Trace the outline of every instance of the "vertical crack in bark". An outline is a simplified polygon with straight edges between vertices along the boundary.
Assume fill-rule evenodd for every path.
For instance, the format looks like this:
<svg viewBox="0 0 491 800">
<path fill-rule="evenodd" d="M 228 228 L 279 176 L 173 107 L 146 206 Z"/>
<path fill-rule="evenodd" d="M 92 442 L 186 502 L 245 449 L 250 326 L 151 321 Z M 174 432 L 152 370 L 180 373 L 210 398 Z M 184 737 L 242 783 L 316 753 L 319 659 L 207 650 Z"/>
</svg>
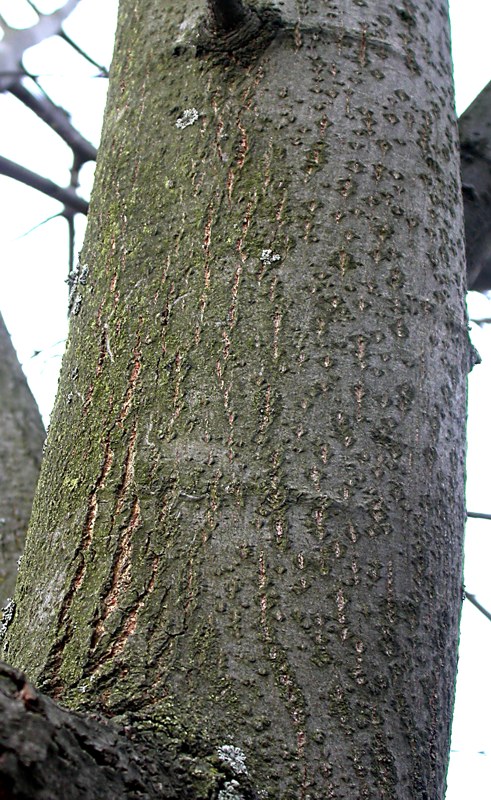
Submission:
<svg viewBox="0 0 491 800">
<path fill-rule="evenodd" d="M 48 660 L 51 677 L 48 684 L 53 687 L 53 696 L 58 697 L 61 690 L 59 674 L 63 658 L 63 652 L 66 645 L 71 639 L 73 632 L 73 626 L 69 620 L 69 615 L 75 595 L 83 582 L 87 567 L 87 554 L 93 539 L 95 524 L 98 508 L 98 496 L 100 491 L 104 486 L 113 462 L 114 454 L 110 446 L 110 435 L 106 439 L 103 460 L 100 471 L 89 497 L 87 512 L 82 534 L 81 542 L 75 556 L 79 563 L 60 609 L 56 635 L 57 639 L 53 647 Z"/>
<path fill-rule="evenodd" d="M 62 690 L 59 674 L 63 660 L 63 652 L 73 634 L 73 625 L 69 618 L 70 611 L 76 594 L 83 582 L 87 569 L 87 554 L 92 542 L 98 510 L 98 495 L 104 484 L 114 461 L 114 454 L 110 444 L 111 438 L 109 433 L 106 439 L 104 456 L 102 466 L 88 500 L 88 508 L 80 546 L 76 555 L 79 559 L 79 563 L 59 613 L 57 632 L 58 639 L 53 647 L 49 660 L 51 676 L 49 682 L 55 697 L 59 696 Z M 120 542 L 114 569 L 112 587 L 105 601 L 106 612 L 95 627 L 91 649 L 92 651 L 102 636 L 104 622 L 115 607 L 121 586 L 124 582 L 129 583 L 131 540 L 133 529 L 139 525 L 139 513 L 135 514 L 135 504 L 130 517 L 130 523 Z M 137 425 L 135 421 L 131 435 L 124 464 L 122 481 L 116 496 L 115 509 L 111 517 L 108 536 L 113 529 L 116 515 L 121 512 L 125 497 L 134 473 L 134 462 Z M 128 415 L 132 405 L 135 389 L 141 369 L 140 337 L 138 332 L 137 342 L 133 351 L 134 360 L 128 386 L 117 422 L 120 426 Z M 107 354 L 106 339 L 107 332 L 105 327 L 101 335 L 101 346 L 96 371 L 96 377 L 101 373 L 103 363 Z M 94 384 L 89 391 L 91 397 Z"/>
<path fill-rule="evenodd" d="M 94 378 L 91 382 L 87 390 L 82 409 L 83 417 L 87 414 L 88 410 L 92 403 L 93 396 L 95 389 L 95 382 L 102 372 L 105 359 L 108 354 L 107 341 L 107 330 L 101 323 L 102 312 L 102 308 L 101 308 L 98 315 L 97 324 L 101 328 L 99 353 Z"/>
<path fill-rule="evenodd" d="M 122 405 L 118 423 L 122 423 L 127 417 L 132 405 L 135 389 L 142 366 L 141 361 L 140 342 L 139 338 L 133 352 L 134 360 L 127 390 Z"/>
</svg>

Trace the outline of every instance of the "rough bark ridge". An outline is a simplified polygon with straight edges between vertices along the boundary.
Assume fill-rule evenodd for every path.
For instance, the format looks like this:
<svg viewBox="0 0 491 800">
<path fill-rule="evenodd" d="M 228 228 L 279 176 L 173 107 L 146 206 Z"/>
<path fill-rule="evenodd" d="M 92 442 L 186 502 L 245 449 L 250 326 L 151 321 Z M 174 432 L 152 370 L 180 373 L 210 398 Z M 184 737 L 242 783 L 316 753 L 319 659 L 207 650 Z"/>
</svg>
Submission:
<svg viewBox="0 0 491 800">
<path fill-rule="evenodd" d="M 269 800 L 374 797 L 384 800 L 440 800 L 444 793 L 461 595 L 465 376 L 469 355 L 463 303 L 464 276 L 460 186 L 445 1 L 359 3 L 355 0 L 277 3 L 282 22 L 257 41 L 209 53 L 199 45 L 203 25 L 194 2 L 122 0 L 111 88 L 88 231 L 74 294 L 73 322 L 18 591 L 16 614 L 7 634 L 5 656 L 64 704 L 120 715 L 130 713 L 155 732 L 162 726 L 184 741 L 198 734 L 217 747 L 243 753 L 258 790 Z"/>
<path fill-rule="evenodd" d="M 13 596 L 17 570 L 17 563 L 22 553 L 35 489 L 40 467 L 45 431 L 38 409 L 21 368 L 4 322 L 0 314 L 0 609 Z M 0 639 L 3 632 L 3 624 L 0 618 Z M 10 613 L 7 609 L 6 616 Z"/>
<path fill-rule="evenodd" d="M 95 716 L 81 716 L 65 710 L 35 690 L 22 673 L 0 662 L 0 799 L 8 800 L 92 800 L 96 798 L 130 800 L 197 800 L 201 798 L 226 800 L 226 791 L 237 790 L 245 800 L 258 800 L 246 777 L 235 769 L 232 758 L 225 758 L 227 751 L 215 754 L 202 742 L 188 742 L 187 751 L 182 751 L 166 732 L 160 731 L 158 739 L 152 731 L 149 735 L 127 721 L 124 726 Z"/>
</svg>

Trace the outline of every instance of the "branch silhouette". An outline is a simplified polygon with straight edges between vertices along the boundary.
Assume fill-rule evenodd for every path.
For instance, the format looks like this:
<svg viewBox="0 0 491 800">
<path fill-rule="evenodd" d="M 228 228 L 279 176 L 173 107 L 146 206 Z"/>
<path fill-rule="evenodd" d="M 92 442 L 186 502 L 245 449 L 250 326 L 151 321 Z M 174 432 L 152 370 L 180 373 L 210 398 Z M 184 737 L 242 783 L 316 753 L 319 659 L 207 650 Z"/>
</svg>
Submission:
<svg viewBox="0 0 491 800">
<path fill-rule="evenodd" d="M 466 591 L 465 592 L 465 597 L 484 615 L 487 619 L 491 620 L 491 613 L 477 601 L 476 596 Z"/>
<path fill-rule="evenodd" d="M 55 104 L 35 79 L 27 73 L 23 66 L 23 57 L 26 50 L 51 36 L 59 36 L 82 56 L 96 66 L 102 74 L 107 75 L 107 70 L 98 64 L 63 32 L 62 23 L 78 4 L 80 0 L 67 0 L 61 8 L 51 14 L 43 14 L 31 0 L 26 0 L 38 17 L 36 24 L 24 30 L 13 28 L 0 15 L 0 27 L 4 36 L 0 43 L 0 91 L 8 91 L 30 109 L 58 135 L 71 149 L 73 156 L 69 187 L 63 188 L 50 180 L 4 157 L 0 157 L 0 173 L 23 183 L 63 203 L 64 207 L 60 214 L 67 219 L 69 234 L 69 273 L 73 270 L 75 250 L 74 231 L 74 215 L 78 213 L 87 214 L 88 202 L 77 194 L 80 167 L 85 163 L 96 159 L 97 150 L 71 123 L 69 114 L 61 107 Z M 26 78 L 32 78 L 37 88 L 33 91 L 22 82 Z"/>
<path fill-rule="evenodd" d="M 59 186 L 52 181 L 2 156 L 0 156 L 0 174 L 7 176 L 27 185 L 61 202 L 74 212 L 82 213 L 86 215 L 88 211 L 88 202 L 82 198 L 78 196 L 72 188 L 64 188 Z"/>
<path fill-rule="evenodd" d="M 29 108 L 53 130 L 57 135 L 65 141 L 82 163 L 96 159 L 97 149 L 71 124 L 68 113 L 61 107 L 56 105 L 46 94 L 37 97 L 19 81 L 11 85 L 9 90 L 13 95 Z"/>
</svg>

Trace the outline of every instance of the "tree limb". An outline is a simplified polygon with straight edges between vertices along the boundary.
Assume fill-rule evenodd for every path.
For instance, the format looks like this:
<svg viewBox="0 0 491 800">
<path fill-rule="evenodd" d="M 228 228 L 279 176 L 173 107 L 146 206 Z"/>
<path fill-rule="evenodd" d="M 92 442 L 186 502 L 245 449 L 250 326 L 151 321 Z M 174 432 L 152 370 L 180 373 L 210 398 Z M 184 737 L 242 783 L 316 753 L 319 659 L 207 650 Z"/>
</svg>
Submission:
<svg viewBox="0 0 491 800">
<path fill-rule="evenodd" d="M 472 512 L 468 511 L 467 513 L 467 517 L 470 518 L 475 518 L 480 519 L 491 520 L 491 514 L 482 513 L 478 512 Z"/>
<path fill-rule="evenodd" d="M 177 796 L 168 791 L 171 787 L 169 777 L 158 763 L 151 762 L 148 774 L 148 757 L 120 731 L 95 719 L 88 719 L 61 709 L 31 686 L 21 672 L 0 663 L 0 712 L 2 719 L 0 730 L 0 796 L 8 798 L 24 798 L 61 797 L 71 800 L 79 798 L 117 798 L 139 797 L 152 798 Z"/>
<path fill-rule="evenodd" d="M 11 84 L 9 91 L 45 122 L 65 141 L 79 159 L 79 164 L 96 159 L 97 149 L 74 128 L 66 111 L 52 102 L 48 96 L 37 96 L 30 92 L 21 82 L 17 81 Z"/>
<path fill-rule="evenodd" d="M 37 800 L 56 797 L 65 800 L 96 800 L 199 800 L 204 797 L 241 798 L 245 800 L 258 800 L 246 775 L 235 773 L 230 763 L 221 761 L 212 747 L 202 742 L 192 742 L 181 748 L 165 733 L 142 732 L 142 722 L 127 720 L 118 724 L 93 716 L 85 716 L 65 710 L 30 685 L 23 673 L 0 661 L 0 798 L 7 800 L 22 798 Z"/>
<path fill-rule="evenodd" d="M 0 155 L 0 174 L 7 176 L 25 184 L 57 200 L 69 208 L 76 212 L 86 214 L 88 213 L 88 202 L 76 195 L 73 189 L 67 188 L 62 188 L 50 180 L 41 176 Z"/>
</svg>

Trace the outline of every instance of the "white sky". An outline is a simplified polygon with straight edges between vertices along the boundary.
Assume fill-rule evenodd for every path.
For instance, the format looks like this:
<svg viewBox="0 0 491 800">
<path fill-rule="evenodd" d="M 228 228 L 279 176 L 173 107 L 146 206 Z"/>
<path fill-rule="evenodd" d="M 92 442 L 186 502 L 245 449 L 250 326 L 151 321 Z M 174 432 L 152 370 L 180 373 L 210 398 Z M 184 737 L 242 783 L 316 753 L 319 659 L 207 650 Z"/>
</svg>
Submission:
<svg viewBox="0 0 491 800">
<path fill-rule="evenodd" d="M 0 175 L 0 307 L 35 395 L 46 420 L 51 409 L 66 331 L 67 223 L 58 218 L 25 235 L 30 229 L 61 209 L 57 202 Z M 491 800 L 491 694 L 489 674 L 491 659 L 491 624 L 467 601 L 463 610 L 459 680 L 454 726 L 453 748 L 446 800 Z M 31 50 L 24 65 L 33 73 L 43 76 L 43 88 L 72 113 L 72 122 L 96 145 L 105 98 L 106 80 L 96 77 L 96 69 L 80 59 L 63 41 L 52 39 Z M 491 78 L 491 0 L 450 0 L 457 111 L 461 113 Z M 66 186 L 71 155 L 65 145 L 14 98 L 0 94 L 0 154 Z M 484 361 L 470 376 L 467 509 L 491 513 L 491 498 L 488 459 L 491 449 L 491 426 L 488 419 L 491 400 L 491 326 L 474 328 L 473 337 Z M 94 58 L 108 67 L 118 0 L 83 0 L 65 24 L 65 31 Z M 466 588 L 491 610 L 491 583 L 488 572 L 491 561 L 491 522 L 472 520 L 468 523 L 465 566 Z M 36 21 L 24 0 L 0 0 L 0 12 L 12 25 L 29 25 Z M 491 301 L 472 292 L 469 299 L 470 317 L 491 317 Z M 38 0 L 37 6 L 46 13 L 61 5 L 57 0 Z M 90 174 L 84 177 L 86 198 L 89 192 Z M 79 220 L 79 250 L 83 233 L 83 220 Z"/>
</svg>

